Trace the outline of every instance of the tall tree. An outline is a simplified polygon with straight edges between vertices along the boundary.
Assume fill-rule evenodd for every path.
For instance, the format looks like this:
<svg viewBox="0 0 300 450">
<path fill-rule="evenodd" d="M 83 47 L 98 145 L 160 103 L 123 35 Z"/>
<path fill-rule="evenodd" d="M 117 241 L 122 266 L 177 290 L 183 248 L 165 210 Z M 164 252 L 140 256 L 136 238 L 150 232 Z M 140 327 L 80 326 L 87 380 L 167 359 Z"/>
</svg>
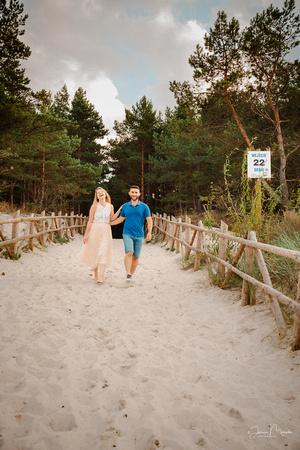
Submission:
<svg viewBox="0 0 300 450">
<path fill-rule="evenodd" d="M 72 103 L 69 117 L 73 123 L 73 127 L 69 131 L 70 136 L 78 136 L 80 139 L 78 147 L 72 156 L 79 160 L 81 165 L 91 165 L 95 170 L 94 176 L 86 179 L 82 177 L 78 180 L 79 185 L 83 194 L 77 198 L 77 213 L 80 213 L 82 202 L 85 208 L 90 204 L 90 192 L 95 189 L 100 182 L 101 177 L 103 179 L 106 171 L 102 170 L 105 163 L 105 159 L 104 148 L 98 141 L 106 136 L 109 132 L 105 127 L 102 118 L 91 103 L 87 100 L 86 92 L 80 86 L 75 93 Z"/>
<path fill-rule="evenodd" d="M 251 60 L 249 60 L 250 50 L 254 32 L 243 35 L 240 31 L 239 22 L 234 18 L 228 22 L 224 11 L 219 13 L 213 29 L 205 37 L 205 47 L 197 45 L 195 53 L 190 57 L 189 62 L 194 71 L 195 88 L 172 82 L 171 87 L 178 99 L 182 94 L 187 98 L 189 93 L 194 94 L 194 89 L 199 98 L 199 87 L 206 82 L 206 90 L 202 93 L 206 95 L 221 96 L 225 101 L 249 149 L 255 150 L 253 141 L 256 136 L 251 136 L 251 132 L 243 122 L 239 113 L 239 101 L 242 92 L 246 90 L 245 86 L 251 75 L 262 82 L 260 74 L 248 70 Z M 272 34 L 272 27 L 276 24 L 279 29 L 282 25 L 280 17 L 285 17 L 286 25 L 293 28 L 295 37 L 298 32 L 298 17 L 294 20 L 292 12 L 293 6 L 293 0 L 286 2 L 282 12 L 270 8 L 263 16 L 260 23 L 265 35 Z M 274 61 L 268 61 L 271 55 L 266 48 L 265 62 L 271 74 L 271 82 L 277 75 L 280 79 L 279 70 L 288 51 L 298 42 L 291 44 L 290 38 L 291 34 L 287 34 L 285 41 L 285 35 L 281 35 L 281 65 L 274 65 Z M 286 181 L 285 176 L 285 160 L 283 156 L 280 161 L 280 186 L 283 195 L 277 194 L 272 186 L 265 179 L 261 180 L 267 190 L 283 207 L 287 207 L 287 192 L 285 188 Z M 256 83 L 252 81 L 252 94 L 257 104 L 264 101 L 260 91 L 254 87 Z M 268 94 L 270 83 L 264 83 L 264 90 L 265 99 L 270 99 L 270 89 Z M 258 50 L 263 64 L 265 52 L 263 44 Z M 279 36 L 276 41 L 274 37 L 269 42 L 271 48 L 272 41 L 275 49 L 279 43 Z M 248 36 L 248 52 L 245 45 L 245 36 Z M 275 117 L 274 122 L 278 130 L 278 122 Z M 249 100 L 249 92 L 251 92 L 248 87 L 247 94 Z"/>
<path fill-rule="evenodd" d="M 52 105 L 52 110 L 55 115 L 62 119 L 69 119 L 70 113 L 70 97 L 66 84 L 61 88 L 61 90 L 54 95 L 54 101 Z"/>
<path fill-rule="evenodd" d="M 114 127 L 118 137 L 117 141 L 121 140 L 124 144 L 126 141 L 126 147 L 131 149 L 131 158 L 134 159 L 139 166 L 139 170 L 133 169 L 137 172 L 139 172 L 138 179 L 132 180 L 132 182 L 139 183 L 141 190 L 141 200 L 149 202 L 150 196 L 150 185 L 145 183 L 146 174 L 150 175 L 151 170 L 150 161 L 150 155 L 154 153 L 153 137 L 156 125 L 158 120 L 156 112 L 153 108 L 153 103 L 144 96 L 143 96 L 139 102 L 132 106 L 132 110 L 125 109 L 125 117 L 124 121 L 120 123 L 116 121 Z M 118 141 L 116 145 L 119 146 Z"/>
<path fill-rule="evenodd" d="M 259 109 L 257 113 L 271 121 L 275 129 L 280 161 L 279 175 L 281 190 L 281 201 L 286 207 L 288 204 L 289 194 L 286 173 L 287 158 L 284 143 L 284 139 L 282 130 L 280 110 L 282 106 L 282 100 L 287 90 L 294 71 L 294 67 L 299 70 L 299 66 L 297 62 L 293 65 L 285 59 L 292 49 L 299 45 L 300 25 L 300 15 L 296 16 L 294 12 L 295 6 L 295 0 L 285 0 L 282 10 L 272 5 L 260 14 L 258 14 L 250 21 L 250 25 L 244 32 L 243 49 L 250 64 L 252 76 L 258 92 L 265 97 L 268 108 Z"/>
<path fill-rule="evenodd" d="M 158 193 L 159 201 L 157 205 L 161 210 L 170 213 L 178 212 L 182 214 L 191 210 L 200 212 L 202 204 L 202 199 L 210 194 L 211 183 L 222 180 L 220 176 L 225 159 L 223 146 L 214 137 L 213 131 L 209 130 L 203 122 L 203 116 L 194 115 L 191 109 L 180 106 L 173 111 L 167 110 L 161 133 L 157 134 L 155 141 L 155 155 L 151 158 L 152 168 L 152 177 L 158 182 Z"/>
<path fill-rule="evenodd" d="M 25 75 L 25 69 L 21 68 L 20 61 L 28 58 L 31 53 L 30 48 L 23 43 L 20 38 L 25 32 L 23 28 L 28 16 L 23 14 L 24 5 L 17 0 L 10 0 L 9 3 L 5 0 L 0 0 L 0 139 L 4 132 L 15 129 L 18 125 L 18 123 L 24 119 L 24 111 L 20 107 L 21 101 L 23 108 L 27 96 L 30 91 L 28 85 L 30 80 Z"/>
<path fill-rule="evenodd" d="M 72 101 L 70 116 L 71 120 L 76 124 L 76 128 L 72 134 L 75 134 L 82 140 L 77 150 L 77 154 L 73 156 L 83 162 L 88 162 L 94 164 L 98 164 L 103 160 L 101 153 L 102 146 L 96 141 L 105 137 L 109 131 L 105 127 L 102 118 L 91 103 L 87 100 L 86 92 L 80 86 L 77 90 Z"/>
<path fill-rule="evenodd" d="M 4 94 L 8 96 L 19 97 L 28 92 L 29 79 L 25 77 L 25 69 L 20 68 L 20 61 L 28 58 L 31 53 L 30 48 L 23 43 L 19 38 L 25 33 L 24 26 L 28 15 L 23 15 L 24 5 L 17 0 L 10 0 L 7 7 L 7 0 L 0 0 L 0 83 L 2 95 Z"/>
</svg>

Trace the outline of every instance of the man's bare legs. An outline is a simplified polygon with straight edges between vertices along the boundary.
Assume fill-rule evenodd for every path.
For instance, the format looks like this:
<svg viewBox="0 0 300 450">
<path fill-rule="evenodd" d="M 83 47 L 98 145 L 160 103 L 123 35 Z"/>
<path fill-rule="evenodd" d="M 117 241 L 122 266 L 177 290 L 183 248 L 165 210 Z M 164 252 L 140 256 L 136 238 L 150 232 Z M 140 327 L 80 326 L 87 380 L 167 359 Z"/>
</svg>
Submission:
<svg viewBox="0 0 300 450">
<path fill-rule="evenodd" d="M 125 258 L 124 261 L 126 273 L 132 275 L 135 271 L 138 265 L 138 258 L 137 258 L 133 256 L 133 252 L 128 252 L 125 254 Z"/>
</svg>

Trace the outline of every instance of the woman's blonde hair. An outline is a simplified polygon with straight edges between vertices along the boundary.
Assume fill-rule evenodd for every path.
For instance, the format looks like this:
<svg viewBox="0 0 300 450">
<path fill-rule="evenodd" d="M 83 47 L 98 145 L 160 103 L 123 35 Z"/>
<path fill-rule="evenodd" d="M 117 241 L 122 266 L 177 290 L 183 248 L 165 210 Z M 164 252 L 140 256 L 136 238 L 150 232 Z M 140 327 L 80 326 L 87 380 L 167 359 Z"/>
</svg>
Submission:
<svg viewBox="0 0 300 450">
<path fill-rule="evenodd" d="M 106 190 L 100 187 L 99 187 L 95 189 L 95 193 L 94 200 L 92 206 L 94 206 L 96 209 L 98 201 L 97 196 L 97 191 L 100 189 L 102 189 L 105 193 L 106 194 L 105 199 L 106 202 L 111 204 L 111 198 L 109 194 L 108 194 Z"/>
</svg>

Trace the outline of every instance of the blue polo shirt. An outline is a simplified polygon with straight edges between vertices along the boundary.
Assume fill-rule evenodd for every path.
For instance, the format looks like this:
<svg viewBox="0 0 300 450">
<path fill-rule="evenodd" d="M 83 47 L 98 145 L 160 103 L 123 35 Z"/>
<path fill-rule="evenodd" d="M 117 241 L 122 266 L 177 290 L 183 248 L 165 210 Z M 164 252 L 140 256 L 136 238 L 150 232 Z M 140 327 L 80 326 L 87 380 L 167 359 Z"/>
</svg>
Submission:
<svg viewBox="0 0 300 450">
<path fill-rule="evenodd" d="M 123 204 L 120 216 L 125 218 L 125 223 L 123 229 L 123 234 L 127 234 L 136 237 L 144 237 L 144 219 L 147 217 L 151 217 L 150 208 L 144 203 L 139 200 L 136 206 L 132 206 L 131 201 L 130 202 Z"/>
</svg>

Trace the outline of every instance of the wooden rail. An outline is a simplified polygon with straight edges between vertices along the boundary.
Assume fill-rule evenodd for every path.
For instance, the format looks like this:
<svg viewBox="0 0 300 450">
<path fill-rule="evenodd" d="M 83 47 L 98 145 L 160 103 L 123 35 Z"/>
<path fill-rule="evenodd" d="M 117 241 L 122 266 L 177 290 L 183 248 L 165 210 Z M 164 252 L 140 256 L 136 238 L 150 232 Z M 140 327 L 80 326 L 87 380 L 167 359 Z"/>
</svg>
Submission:
<svg viewBox="0 0 300 450">
<path fill-rule="evenodd" d="M 287 306 L 295 314 L 292 345 L 293 350 L 300 349 L 300 273 L 298 278 L 297 299 L 292 299 L 273 287 L 267 267 L 263 257 L 263 251 L 291 259 L 300 265 L 300 252 L 258 242 L 254 231 L 247 232 L 243 238 L 235 236 L 228 232 L 228 226 L 221 221 L 221 229 L 209 229 L 204 227 L 201 221 L 196 225 L 192 225 L 190 219 L 186 216 L 185 221 L 164 215 L 153 214 L 153 233 L 176 249 L 176 253 L 182 252 L 185 258 L 189 258 L 191 252 L 195 253 L 194 271 L 200 267 L 200 255 L 205 254 L 207 263 L 213 260 L 217 262 L 217 279 L 221 289 L 226 287 L 233 272 L 243 280 L 242 293 L 242 306 L 251 304 L 251 297 L 250 286 L 259 288 L 266 293 L 274 316 L 279 335 L 284 336 L 286 332 L 286 327 L 278 301 Z M 237 252 L 231 264 L 226 261 L 227 244 L 229 240 L 241 245 L 236 247 Z M 219 237 L 218 248 L 218 256 L 208 249 L 212 246 L 208 242 L 207 235 Z M 253 276 L 254 258 L 256 258 L 264 282 L 258 280 Z M 244 251 L 245 253 L 245 266 L 243 271 L 236 267 Z M 191 238 L 191 230 L 194 231 Z"/>
<path fill-rule="evenodd" d="M 74 215 L 73 211 L 70 215 L 63 215 L 60 211 L 57 216 L 53 211 L 50 215 L 46 216 L 44 211 L 39 215 L 32 214 L 30 217 L 20 217 L 20 211 L 18 211 L 9 219 L 0 221 L 0 227 L 7 224 L 12 224 L 11 234 L 11 238 L 6 238 L 0 228 L 0 248 L 4 246 L 10 258 L 14 258 L 17 254 L 21 252 L 22 248 L 27 245 L 32 251 L 34 247 L 34 239 L 38 239 L 41 246 L 46 246 L 48 241 L 54 241 L 56 235 L 59 239 L 65 238 L 74 237 L 76 233 L 83 233 L 87 224 L 88 218 L 82 215 Z M 20 223 L 26 223 L 27 225 L 22 235 L 20 231 Z M 27 240 L 29 244 L 25 244 Z"/>
</svg>

